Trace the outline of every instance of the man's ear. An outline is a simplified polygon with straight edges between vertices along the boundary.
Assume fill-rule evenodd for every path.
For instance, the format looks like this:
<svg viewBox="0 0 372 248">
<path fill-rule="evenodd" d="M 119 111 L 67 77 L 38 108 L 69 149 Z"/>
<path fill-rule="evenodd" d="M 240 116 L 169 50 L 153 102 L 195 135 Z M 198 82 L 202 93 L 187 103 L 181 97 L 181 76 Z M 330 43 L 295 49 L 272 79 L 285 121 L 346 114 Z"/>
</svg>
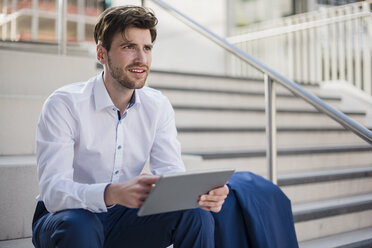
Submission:
<svg viewBox="0 0 372 248">
<path fill-rule="evenodd" d="M 97 60 L 98 60 L 100 64 L 104 65 L 106 62 L 106 49 L 100 44 L 102 43 L 98 43 L 96 47 L 96 52 Z"/>
</svg>

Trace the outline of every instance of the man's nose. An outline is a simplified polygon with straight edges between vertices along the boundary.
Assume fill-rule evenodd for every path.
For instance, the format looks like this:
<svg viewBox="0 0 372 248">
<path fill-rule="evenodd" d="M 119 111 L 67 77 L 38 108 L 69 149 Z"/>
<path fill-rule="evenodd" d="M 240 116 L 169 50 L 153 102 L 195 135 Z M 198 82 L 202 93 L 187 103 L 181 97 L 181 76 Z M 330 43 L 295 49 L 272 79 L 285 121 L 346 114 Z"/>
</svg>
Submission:
<svg viewBox="0 0 372 248">
<path fill-rule="evenodd" d="M 146 64 L 147 60 L 147 57 L 145 51 L 141 50 L 143 49 L 138 49 L 136 52 L 135 62 L 138 63 Z"/>
</svg>

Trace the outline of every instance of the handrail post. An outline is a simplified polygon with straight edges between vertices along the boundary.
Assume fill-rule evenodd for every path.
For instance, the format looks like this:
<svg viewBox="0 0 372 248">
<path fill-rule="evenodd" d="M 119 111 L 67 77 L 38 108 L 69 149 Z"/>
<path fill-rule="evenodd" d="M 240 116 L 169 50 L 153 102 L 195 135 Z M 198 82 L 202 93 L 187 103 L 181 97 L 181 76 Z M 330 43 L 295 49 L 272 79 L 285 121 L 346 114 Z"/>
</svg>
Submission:
<svg viewBox="0 0 372 248">
<path fill-rule="evenodd" d="M 38 11 L 39 1 L 37 0 L 32 0 L 32 13 L 31 30 L 31 40 L 33 41 L 37 41 L 38 37 L 39 25 L 39 20 Z"/>
<path fill-rule="evenodd" d="M 58 34 L 57 38 L 58 46 L 58 54 L 60 55 L 64 55 L 66 54 L 67 46 L 67 36 L 66 38 L 67 32 L 67 0 L 58 0 Z"/>
<path fill-rule="evenodd" d="M 268 170 L 268 179 L 272 181 L 275 184 L 277 184 L 277 158 L 276 135 L 276 103 L 275 86 L 274 82 L 267 73 L 264 74 L 265 90 L 265 101 L 266 123 L 266 132 L 267 144 L 266 155 Z"/>
</svg>

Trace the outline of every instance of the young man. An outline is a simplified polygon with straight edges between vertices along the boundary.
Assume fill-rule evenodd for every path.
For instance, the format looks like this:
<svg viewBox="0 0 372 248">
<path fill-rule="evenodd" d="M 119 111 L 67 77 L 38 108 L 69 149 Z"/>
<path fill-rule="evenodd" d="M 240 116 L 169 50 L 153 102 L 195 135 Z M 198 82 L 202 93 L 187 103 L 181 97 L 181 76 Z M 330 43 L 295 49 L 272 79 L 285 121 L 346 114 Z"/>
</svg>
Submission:
<svg viewBox="0 0 372 248">
<path fill-rule="evenodd" d="M 40 193 L 33 223 L 33 242 L 36 247 L 90 247 L 166 247 L 173 243 L 175 247 L 214 247 L 214 220 L 210 212 L 219 212 L 229 191 L 227 186 L 216 189 L 201 197 L 199 204 L 205 209 L 195 209 L 137 218 L 137 212 L 160 174 L 179 172 L 185 170 L 181 157 L 174 118 L 174 112 L 167 98 L 157 91 L 144 86 L 151 64 L 151 50 L 156 37 L 156 28 L 157 20 L 153 13 L 145 8 L 132 6 L 112 7 L 102 13 L 96 25 L 94 35 L 97 45 L 97 58 L 104 68 L 103 73 L 85 82 L 68 85 L 54 92 L 45 102 L 38 125 L 37 136 L 37 157 Z M 150 168 L 154 175 L 140 175 L 147 158 L 150 158 Z"/>
</svg>

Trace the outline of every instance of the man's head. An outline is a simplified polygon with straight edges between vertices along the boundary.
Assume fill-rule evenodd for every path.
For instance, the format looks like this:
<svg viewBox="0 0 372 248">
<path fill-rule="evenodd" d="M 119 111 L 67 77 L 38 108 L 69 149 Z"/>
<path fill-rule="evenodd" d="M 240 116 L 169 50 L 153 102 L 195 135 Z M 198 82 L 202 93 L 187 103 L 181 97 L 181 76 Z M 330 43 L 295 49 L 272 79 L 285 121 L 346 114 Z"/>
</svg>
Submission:
<svg viewBox="0 0 372 248">
<path fill-rule="evenodd" d="M 149 10 L 143 7 L 135 6 L 120 6 L 118 7 L 112 7 L 107 9 L 100 15 L 95 27 L 94 36 L 96 44 L 101 43 L 104 48 L 109 51 L 111 47 L 111 43 L 114 35 L 118 33 L 125 34 L 125 30 L 129 27 L 134 27 L 143 29 L 147 29 L 150 31 L 152 42 L 154 42 L 156 38 L 157 34 L 156 27 L 158 21 L 154 14 Z"/>
<path fill-rule="evenodd" d="M 128 89 L 134 89 L 143 87 L 147 78 L 151 64 L 152 58 L 151 54 L 153 43 L 157 35 L 155 27 L 157 23 L 157 19 L 153 13 L 146 8 L 135 6 L 121 6 L 119 7 L 113 7 L 106 10 L 102 13 L 96 25 L 94 35 L 97 46 L 97 58 L 104 67 L 104 79 L 106 86 L 121 86 Z"/>
</svg>

